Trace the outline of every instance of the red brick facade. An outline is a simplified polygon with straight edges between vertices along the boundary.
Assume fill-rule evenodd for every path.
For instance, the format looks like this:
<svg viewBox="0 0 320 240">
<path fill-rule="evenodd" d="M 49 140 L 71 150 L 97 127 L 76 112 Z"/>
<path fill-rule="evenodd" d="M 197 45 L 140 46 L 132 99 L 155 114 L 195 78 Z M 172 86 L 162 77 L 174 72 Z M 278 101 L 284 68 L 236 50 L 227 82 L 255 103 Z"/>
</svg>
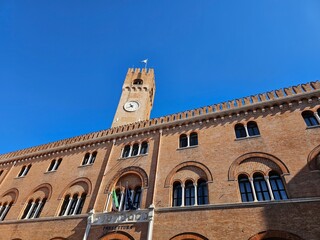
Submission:
<svg viewBox="0 0 320 240">
<path fill-rule="evenodd" d="M 104 239 L 170 239 L 174 240 L 191 239 L 230 239 L 249 240 L 272 239 L 297 240 L 320 240 L 319 214 L 320 202 L 320 117 L 320 82 L 311 83 L 287 88 L 159 118 L 115 127 L 110 129 L 2 155 L 0 157 L 0 239 L 42 239 Z M 119 206 L 117 210 L 112 195 L 118 193 Z M 124 210 L 129 207 L 128 195 L 133 200 L 132 206 L 138 209 Z"/>
</svg>

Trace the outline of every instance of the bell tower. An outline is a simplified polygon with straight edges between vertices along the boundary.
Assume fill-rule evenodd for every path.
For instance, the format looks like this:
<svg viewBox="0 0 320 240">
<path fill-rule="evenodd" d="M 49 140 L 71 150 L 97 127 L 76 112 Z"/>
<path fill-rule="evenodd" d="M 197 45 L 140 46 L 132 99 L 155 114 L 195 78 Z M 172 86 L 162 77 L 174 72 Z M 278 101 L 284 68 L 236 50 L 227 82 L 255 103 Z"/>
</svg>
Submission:
<svg viewBox="0 0 320 240">
<path fill-rule="evenodd" d="M 118 106 L 113 120 L 112 127 L 115 127 L 131 123 L 150 119 L 150 115 L 153 104 L 155 91 L 155 81 L 154 70 L 150 68 L 150 69 L 129 68 L 122 88 L 122 92 Z"/>
</svg>

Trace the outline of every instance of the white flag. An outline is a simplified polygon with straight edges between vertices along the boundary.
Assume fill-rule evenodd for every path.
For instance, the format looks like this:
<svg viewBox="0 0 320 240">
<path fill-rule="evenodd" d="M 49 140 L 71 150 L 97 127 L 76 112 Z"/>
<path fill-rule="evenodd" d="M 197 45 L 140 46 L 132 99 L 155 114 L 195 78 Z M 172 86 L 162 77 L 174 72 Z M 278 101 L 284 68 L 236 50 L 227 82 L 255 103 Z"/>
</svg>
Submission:
<svg viewBox="0 0 320 240">
<path fill-rule="evenodd" d="M 141 62 L 147 64 L 148 60 L 149 59 L 144 59 L 146 60 L 142 60 Z"/>
</svg>

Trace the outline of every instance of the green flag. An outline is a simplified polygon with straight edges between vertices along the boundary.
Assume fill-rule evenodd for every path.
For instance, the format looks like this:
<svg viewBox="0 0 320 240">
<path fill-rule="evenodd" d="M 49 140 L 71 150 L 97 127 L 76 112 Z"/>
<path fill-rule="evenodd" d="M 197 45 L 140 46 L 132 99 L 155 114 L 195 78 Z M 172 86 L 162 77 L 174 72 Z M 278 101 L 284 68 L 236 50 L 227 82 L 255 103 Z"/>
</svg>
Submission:
<svg viewBox="0 0 320 240">
<path fill-rule="evenodd" d="M 119 206 L 118 199 L 116 193 L 115 189 L 114 191 L 113 189 L 112 195 L 113 203 L 113 207 L 118 208 Z"/>
</svg>

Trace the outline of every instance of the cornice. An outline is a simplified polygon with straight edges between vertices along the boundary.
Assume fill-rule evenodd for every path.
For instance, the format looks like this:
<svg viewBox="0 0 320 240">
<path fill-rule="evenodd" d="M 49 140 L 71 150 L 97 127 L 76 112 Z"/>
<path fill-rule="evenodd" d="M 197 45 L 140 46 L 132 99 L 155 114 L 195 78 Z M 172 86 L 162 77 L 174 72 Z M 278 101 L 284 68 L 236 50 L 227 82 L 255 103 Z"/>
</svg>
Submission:
<svg viewBox="0 0 320 240">
<path fill-rule="evenodd" d="M 294 108 L 294 102 L 298 106 L 303 103 L 303 100 L 309 103 L 316 101 L 320 101 L 320 81 L 300 85 L 242 98 L 224 102 L 204 107 L 168 115 L 153 119 L 116 127 L 87 134 L 66 139 L 1 155 L 0 156 L 0 164 L 10 164 L 16 161 L 29 160 L 53 155 L 108 143 L 123 139 L 137 137 L 143 135 L 151 135 L 162 129 L 167 130 L 191 125 L 215 122 L 229 118 L 237 119 L 251 114 L 256 115 L 271 112 L 277 107 L 282 110 L 285 107 Z"/>
</svg>

